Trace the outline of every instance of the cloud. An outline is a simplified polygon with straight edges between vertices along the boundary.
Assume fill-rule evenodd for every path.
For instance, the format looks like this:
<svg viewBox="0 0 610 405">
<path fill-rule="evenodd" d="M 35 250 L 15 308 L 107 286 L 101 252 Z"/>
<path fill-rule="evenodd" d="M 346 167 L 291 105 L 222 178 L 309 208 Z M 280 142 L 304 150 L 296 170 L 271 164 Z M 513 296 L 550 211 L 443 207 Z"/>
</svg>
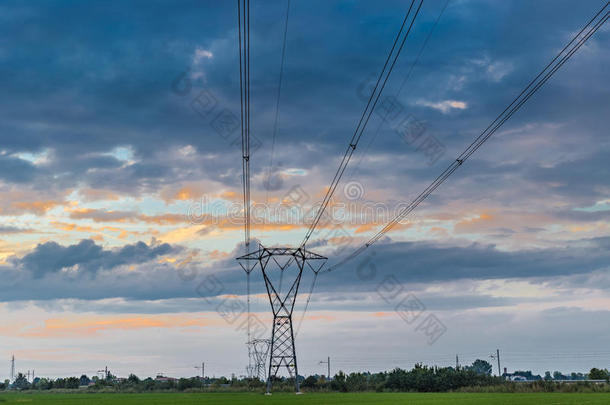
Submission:
<svg viewBox="0 0 610 405">
<path fill-rule="evenodd" d="M 423 106 L 432 108 L 441 111 L 444 115 L 455 109 L 461 110 L 465 110 L 468 106 L 467 102 L 452 100 L 446 100 L 438 102 L 432 102 L 424 100 L 417 101 L 417 105 L 421 105 Z"/>
<path fill-rule="evenodd" d="M 70 298 L 92 300 L 119 298 L 130 300 L 164 300 L 180 298 L 196 298 L 232 294 L 242 295 L 245 290 L 245 278 L 234 259 L 238 252 L 224 253 L 213 251 L 208 255 L 182 257 L 183 248 L 166 244 L 145 244 L 141 242 L 113 249 L 105 249 L 90 240 L 84 240 L 75 245 L 61 246 L 53 242 L 41 244 L 20 259 L 9 260 L 13 267 L 3 267 L 4 282 L 0 287 L 0 292 L 6 301 L 35 299 L 46 300 Z M 368 249 L 366 254 L 332 272 L 321 275 L 317 284 L 316 292 L 375 292 L 384 277 L 392 275 L 402 283 L 414 283 L 451 282 L 461 280 L 519 279 L 548 280 L 561 276 L 586 276 L 607 269 L 610 258 L 607 247 L 610 238 L 589 239 L 587 244 L 575 244 L 564 249 L 540 249 L 506 252 L 489 245 L 473 244 L 465 246 L 444 245 L 427 242 L 405 242 L 383 243 Z M 253 294 L 265 292 L 262 279 L 252 279 L 251 290 Z M 363 280 L 357 275 L 371 266 L 376 280 Z M 220 290 L 207 288 L 211 274 Z M 307 285 L 312 275 L 306 272 L 302 284 Z M 468 299 L 478 303 L 476 296 Z M 157 260 L 168 256 L 172 260 Z M 84 273 L 89 277 L 78 277 Z"/>
<path fill-rule="evenodd" d="M 17 183 L 26 183 L 32 180 L 38 172 L 38 168 L 28 161 L 18 158 L 7 156 L 0 156 L 0 179 L 10 182 Z"/>
<path fill-rule="evenodd" d="M 321 278 L 317 286 L 322 289 L 349 289 L 365 290 L 373 287 L 358 278 L 359 270 L 368 274 L 372 268 L 379 281 L 388 275 L 394 275 L 403 283 L 429 283 L 464 279 L 479 280 L 505 278 L 549 278 L 560 276 L 592 273 L 609 267 L 610 254 L 604 247 L 609 244 L 609 238 L 595 238 L 589 240 L 588 244 L 574 243 L 565 248 L 533 249 L 513 251 L 502 251 L 491 245 L 485 245 L 476 243 L 465 246 L 446 245 L 427 242 L 404 242 L 384 243 L 371 247 L 356 259 L 326 275 L 326 282 Z"/>
<path fill-rule="evenodd" d="M 74 245 L 62 246 L 55 242 L 48 242 L 37 245 L 35 249 L 21 258 L 13 261 L 21 268 L 32 273 L 35 278 L 41 278 L 47 274 L 73 268 L 79 273 L 94 273 L 102 269 L 110 269 L 122 265 L 147 262 L 160 256 L 176 252 L 179 249 L 168 244 L 150 245 L 140 242 L 115 249 L 107 250 L 90 239 L 85 239 Z"/>
<path fill-rule="evenodd" d="M 212 59 L 213 57 L 213 53 L 208 50 L 200 48 L 196 48 L 193 57 L 193 63 L 195 64 L 199 64 L 202 60 L 207 59 Z"/>
<path fill-rule="evenodd" d="M 19 333 L 20 337 L 53 338 L 62 337 L 91 336 L 110 331 L 119 330 L 135 330 L 167 328 L 198 328 L 213 325 L 223 325 L 217 319 L 211 320 L 196 316 L 189 315 L 175 316 L 131 316 L 127 317 L 113 316 L 87 316 L 86 318 L 52 319 L 44 320 L 44 327 L 33 327 Z"/>
<path fill-rule="evenodd" d="M 15 227 L 13 226 L 0 226 L 0 234 L 10 234 L 25 233 L 29 233 L 33 231 L 31 229 Z"/>
<path fill-rule="evenodd" d="M 496 61 L 497 62 L 490 63 L 487 67 L 487 73 L 492 80 L 492 81 L 497 82 L 501 81 L 504 77 L 513 71 L 513 67 L 511 63 Z"/>
<path fill-rule="evenodd" d="M 473 60 L 474 64 L 483 68 L 485 76 L 490 80 L 494 82 L 499 82 L 506 76 L 511 73 L 514 69 L 513 63 L 505 61 L 496 60 L 492 62 L 489 56 L 479 59 Z"/>
<path fill-rule="evenodd" d="M 70 218 L 75 219 L 90 219 L 96 222 L 119 222 L 137 217 L 137 213 L 133 212 L 117 211 L 108 210 L 90 209 L 78 209 L 70 211 Z"/>
<path fill-rule="evenodd" d="M 30 212 L 40 216 L 46 213 L 50 210 L 57 206 L 60 206 L 66 203 L 59 201 L 48 200 L 50 201 L 21 201 L 12 203 L 13 208 L 19 211 Z"/>
<path fill-rule="evenodd" d="M 194 285 L 184 285 L 171 265 L 154 261 L 164 254 L 146 243 L 132 259 L 121 256 L 121 249 L 140 245 L 128 239 L 124 247 L 106 248 L 90 240 L 57 243 L 68 233 L 57 234 L 57 226 L 71 216 L 77 224 L 64 224 L 62 230 L 94 231 L 86 222 L 130 222 L 130 237 L 150 234 L 149 224 L 175 225 L 186 221 L 185 215 L 155 214 L 160 206 L 198 198 L 201 193 L 236 192 L 239 201 L 241 171 L 238 132 L 220 132 L 214 120 L 222 110 L 239 114 L 239 87 L 235 79 L 236 53 L 233 27 L 234 9 L 229 5 L 214 7 L 160 5 L 137 21 L 137 30 L 111 33 L 101 21 L 119 18 L 110 9 L 77 7 L 68 10 L 49 3 L 32 5 L 28 15 L 7 19 L 2 29 L 15 35 L 0 57 L 11 59 L 7 72 L 12 78 L 0 96 L 2 152 L 0 162 L 1 215 L 54 215 L 73 192 L 83 202 L 116 201 L 111 209 L 85 203 L 59 214 L 44 231 L 56 233 L 30 243 L 44 242 L 7 268 L 1 289 L 6 300 L 24 299 L 132 297 L 139 300 L 196 295 Z M 608 60 L 601 51 L 572 70 L 562 69 L 562 80 L 552 80 L 507 125 L 521 119 L 522 136 L 534 143 L 515 142 L 514 134 L 507 131 L 485 145 L 486 154 L 477 154 L 421 208 L 439 209 L 456 201 L 463 206 L 483 200 L 495 218 L 459 225 L 457 230 L 482 232 L 482 243 L 473 245 L 405 242 L 383 245 L 378 265 L 381 271 L 398 271 L 407 281 L 497 277 L 545 277 L 549 274 L 584 273 L 603 266 L 604 253 L 576 244 L 580 234 L 565 242 L 573 247 L 574 259 L 558 248 L 531 250 L 529 242 L 518 246 L 492 246 L 484 231 L 515 234 L 502 208 L 520 205 L 519 216 L 558 213 L 574 221 L 605 221 L 608 213 L 576 213 L 571 210 L 608 197 L 608 150 L 605 117 L 608 89 L 595 85 L 605 74 L 592 57 Z M 395 28 L 400 27 L 401 2 L 383 9 L 368 4 L 339 15 L 324 1 L 302 10 L 303 18 L 316 21 L 317 30 L 294 28 L 289 37 L 276 158 L 290 157 L 289 167 L 306 168 L 308 177 L 286 176 L 273 183 L 269 198 L 279 198 L 297 182 L 313 197 L 327 185 L 366 102 L 355 95 L 362 80 L 381 67 Z M 575 18 L 569 8 L 556 7 L 544 24 L 524 24 L 517 34 L 498 42 L 498 20 L 510 26 L 548 14 L 544 5 L 495 7 L 474 3 L 468 7 L 448 8 L 402 94 L 418 119 L 431 123 L 428 130 L 447 146 L 447 151 L 461 150 L 507 103 L 560 46 L 565 36 L 565 23 Z M 428 166 L 421 151 L 403 144 L 388 125 L 380 123 L 377 130 L 371 123 L 355 156 L 360 160 L 346 172 L 367 186 L 367 198 L 405 200 L 437 175 L 440 165 Z M 252 57 L 260 63 L 251 80 L 257 83 L 255 124 L 264 146 L 252 156 L 252 176 L 261 184 L 267 169 L 269 138 L 265 135 L 273 126 L 277 80 L 281 42 L 254 49 Z M 202 243 L 224 273 L 227 290 L 236 291 L 243 286 L 230 260 L 218 262 L 242 225 L 225 223 L 218 226 L 233 234 Z M 205 67 L 205 80 L 192 80 L 192 89 L 181 95 L 172 91 L 172 81 L 195 62 Z M 272 244 L 303 229 L 253 225 L 254 230 Z M 208 226 L 185 231 L 180 243 L 196 245 L 215 228 Z M 192 100 L 205 91 L 215 105 L 212 112 L 193 111 Z M 422 13 L 413 29 L 413 39 L 424 36 L 435 17 Z M 364 289 L 356 279 L 341 280 L 328 276 L 328 288 Z M 577 155 L 544 168 L 538 160 L 554 161 L 565 152 L 579 151 Z M 268 39 L 273 26 L 255 26 L 253 35 Z M 531 236 L 560 222 L 532 223 Z M 49 150 L 39 165 L 17 157 L 34 155 Z M 336 30 L 355 18 L 363 23 L 352 30 Z M 384 94 L 397 90 L 393 83 L 400 75 L 398 66 Z M 483 13 L 494 16 L 489 25 L 475 25 Z M 370 223 L 356 229 L 362 238 L 372 231 Z M 122 199 L 129 195 L 143 199 L 129 207 Z M 420 238 L 419 223 L 403 234 Z M 254 188 L 256 202 L 265 198 L 263 187 Z M 440 239 L 456 236 L 443 234 L 442 228 L 431 228 Z M 595 40 L 606 44 L 608 36 L 600 31 Z M 205 258 L 197 265 L 200 272 L 206 271 Z M 322 248 L 328 245 L 328 239 L 315 242 Z M 72 277 L 82 271 L 93 277 Z M 540 129 L 549 122 L 554 125 L 545 132 Z M 122 272 L 123 262 L 134 269 Z M 26 24 L 38 30 L 19 30 Z M 460 110 L 460 120 L 450 113 Z M 86 33 L 75 39 L 73 32 Z M 570 64 L 583 57 L 578 53 Z"/>
<path fill-rule="evenodd" d="M 92 189 L 79 189 L 78 192 L 83 201 L 87 202 L 96 201 L 115 201 L 119 199 L 119 195 L 113 192 L 108 190 Z"/>
</svg>

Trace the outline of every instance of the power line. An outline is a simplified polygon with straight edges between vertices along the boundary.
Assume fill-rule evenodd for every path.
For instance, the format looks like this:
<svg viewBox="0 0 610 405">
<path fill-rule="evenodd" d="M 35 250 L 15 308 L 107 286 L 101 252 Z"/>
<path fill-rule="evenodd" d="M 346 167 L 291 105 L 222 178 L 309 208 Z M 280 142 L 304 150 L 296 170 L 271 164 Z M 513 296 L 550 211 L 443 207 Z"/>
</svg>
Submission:
<svg viewBox="0 0 610 405">
<path fill-rule="evenodd" d="M 598 21 L 598 18 L 610 3 L 608 1 L 602 8 L 572 39 L 553 59 L 521 92 L 467 148 L 423 191 L 407 206 L 366 243 L 335 265 L 328 268 L 324 272 L 329 272 L 356 257 L 382 237 L 411 212 L 434 191 L 449 177 L 501 127 L 516 112 L 520 109 L 523 104 L 529 100 L 553 75 L 609 18 L 610 12 L 606 12 Z M 582 38 L 578 39 L 587 28 L 588 30 Z M 589 30 L 588 27 L 593 24 Z M 567 53 L 562 56 L 569 49 Z"/>
<path fill-rule="evenodd" d="M 405 85 L 411 75 L 414 68 L 418 63 L 427 45 L 439 22 L 450 1 L 451 0 L 446 0 L 426 37 L 415 58 L 409 68 L 400 85 L 395 97 L 398 98 L 402 92 Z M 377 138 L 386 119 L 381 119 L 374 134 L 369 141 L 363 153 L 361 153 L 360 158 L 351 171 L 350 176 L 351 178 L 357 173 L 360 166 L 371 146 Z"/>
<path fill-rule="evenodd" d="M 341 162 L 314 220 L 309 228 L 301 245 L 303 248 L 315 230 L 341 179 L 358 144 L 381 95 L 397 61 L 421 8 L 424 0 L 420 0 L 419 4 L 403 37 L 403 32 L 411 14 L 415 0 L 412 0 L 381 71 L 363 112 Z M 315 272 L 307 299 L 306 304 L 297 328 L 296 335 L 298 333 L 309 306 L 316 283 L 318 272 Z M 400 43 L 396 51 L 399 41 Z M 391 59 L 392 61 L 388 68 Z"/>
<path fill-rule="evenodd" d="M 297 336 L 299 332 L 309 306 L 313 292 L 317 279 L 319 272 L 315 272 L 313 278 L 312 282 L 308 296 L 305 306 L 295 333 L 295 336 Z"/>
<path fill-rule="evenodd" d="M 237 4 L 238 12 L 238 19 L 240 87 L 241 123 L 242 149 L 242 177 L 244 213 L 244 230 L 245 254 L 249 253 L 250 235 L 250 168 L 249 164 L 250 154 L 250 44 L 250 13 L 249 0 L 238 0 Z M 250 272 L 246 270 L 247 286 L 247 343 L 250 342 L 251 333 L 250 294 Z M 248 344 L 249 363 L 251 360 L 251 349 L 249 343 Z"/>
<path fill-rule="evenodd" d="M 403 20 L 402 24 L 389 53 L 365 108 L 361 116 L 357 126 L 347 147 L 340 164 L 331 182 L 331 184 L 311 225 L 309 228 L 303 241 L 301 247 L 305 245 L 315 230 L 339 183 L 370 119 L 372 113 L 387 83 L 389 77 L 403 48 L 423 3 L 423 0 L 421 0 L 403 37 L 403 33 L 410 16 L 415 0 L 412 0 L 409 8 Z"/>
<path fill-rule="evenodd" d="M 283 37 L 283 42 L 281 56 L 281 60 L 279 77 L 277 91 L 275 110 L 275 116 L 273 130 L 269 165 L 266 177 L 266 203 L 268 203 L 269 183 L 271 175 L 271 171 L 273 168 L 274 153 L 279 119 L 279 108 L 281 96 L 281 89 L 282 87 L 285 58 L 287 38 L 287 32 L 290 9 L 290 0 L 288 0 L 287 4 L 284 28 Z"/>
<path fill-rule="evenodd" d="M 250 151 L 250 80 L 250 41 L 249 34 L 250 28 L 249 24 L 250 16 L 249 0 L 238 0 L 238 19 L 239 41 L 240 87 L 241 123 L 242 147 L 242 184 L 244 211 L 244 230 L 246 250 L 248 249 L 250 241 L 250 169 L 249 165 Z"/>
</svg>

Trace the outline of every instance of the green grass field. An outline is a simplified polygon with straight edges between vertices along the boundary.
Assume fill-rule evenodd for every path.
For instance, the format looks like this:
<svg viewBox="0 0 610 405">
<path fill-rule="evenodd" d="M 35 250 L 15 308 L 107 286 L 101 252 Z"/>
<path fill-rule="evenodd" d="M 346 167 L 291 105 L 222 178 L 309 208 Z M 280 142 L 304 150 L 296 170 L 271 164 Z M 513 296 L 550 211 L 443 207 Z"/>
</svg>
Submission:
<svg viewBox="0 0 610 405">
<path fill-rule="evenodd" d="M 563 405 L 588 404 L 594 405 L 610 404 L 610 393 L 530 393 L 526 394 L 514 393 L 507 394 L 465 393 L 356 393 L 306 394 L 297 396 L 293 394 L 275 394 L 271 396 L 243 393 L 167 393 L 133 394 L 74 394 L 2 393 L 0 397 L 0 404 L 30 404 L 34 405 L 85 404 L 97 405 L 116 404 L 145 404 L 149 405 L 166 404 L 188 405 L 193 404 L 219 404 L 223 405 L 258 404 L 283 404 L 287 403 L 324 405 L 343 404 L 398 404 L 421 405 L 462 405 L 471 404 L 490 405 L 499 404 L 503 405 L 522 404 L 534 405 L 543 404 Z"/>
</svg>

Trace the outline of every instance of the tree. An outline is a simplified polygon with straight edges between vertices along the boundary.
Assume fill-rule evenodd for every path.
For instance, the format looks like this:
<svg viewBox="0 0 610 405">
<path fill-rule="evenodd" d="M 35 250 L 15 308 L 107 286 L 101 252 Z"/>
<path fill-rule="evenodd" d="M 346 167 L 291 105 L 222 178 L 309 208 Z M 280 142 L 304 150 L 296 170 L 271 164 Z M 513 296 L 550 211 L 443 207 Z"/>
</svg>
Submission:
<svg viewBox="0 0 610 405">
<path fill-rule="evenodd" d="M 81 386 L 88 386 L 91 381 L 88 377 L 88 376 L 83 374 L 82 376 L 81 374 L 80 380 L 79 382 Z"/>
<path fill-rule="evenodd" d="M 346 380 L 346 375 L 341 371 L 339 371 L 334 377 L 332 381 L 331 382 L 331 387 L 332 389 L 338 391 L 345 392 L 347 391 Z"/>
<path fill-rule="evenodd" d="M 51 388 L 52 386 L 52 382 L 46 378 L 40 378 L 36 383 L 34 387 L 37 389 L 42 390 L 47 390 Z"/>
<path fill-rule="evenodd" d="M 128 378 L 128 382 L 133 384 L 137 384 L 141 381 L 140 380 L 135 374 L 130 374 Z"/>
<path fill-rule="evenodd" d="M 314 376 L 309 376 L 301 383 L 301 387 L 306 388 L 315 388 L 317 382 L 317 378 Z"/>
<path fill-rule="evenodd" d="M 473 371 L 478 374 L 491 375 L 492 371 L 492 365 L 488 362 L 484 360 L 478 359 L 473 362 L 471 366 L 467 368 Z"/>
<path fill-rule="evenodd" d="M 65 388 L 70 389 L 78 389 L 80 385 L 80 379 L 76 377 L 68 377 L 65 381 Z"/>
<path fill-rule="evenodd" d="M 30 387 L 30 383 L 28 381 L 26 377 L 23 373 L 18 373 L 18 374 L 13 384 L 14 387 L 20 390 L 28 389 Z"/>
<path fill-rule="evenodd" d="M 347 376 L 346 380 L 346 384 L 347 390 L 351 392 L 358 391 L 363 391 L 368 388 L 367 379 L 367 375 L 360 373 L 352 373 Z"/>
<path fill-rule="evenodd" d="M 607 369 L 602 369 L 592 368 L 589 373 L 589 379 L 600 380 L 604 380 L 602 379 L 608 380 L 609 374 L 609 373 Z"/>
</svg>

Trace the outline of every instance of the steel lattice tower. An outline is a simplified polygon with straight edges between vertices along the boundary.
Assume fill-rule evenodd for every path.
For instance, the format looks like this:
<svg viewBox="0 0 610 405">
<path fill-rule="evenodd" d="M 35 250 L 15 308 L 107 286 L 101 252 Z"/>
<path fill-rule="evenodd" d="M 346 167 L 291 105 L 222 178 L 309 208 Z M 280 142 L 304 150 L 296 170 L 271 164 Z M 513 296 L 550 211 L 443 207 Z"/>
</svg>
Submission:
<svg viewBox="0 0 610 405">
<path fill-rule="evenodd" d="M 262 273 L 273 315 L 273 320 L 269 364 L 267 379 L 267 392 L 270 392 L 273 378 L 277 376 L 281 368 L 286 368 L 290 376 L 295 378 L 295 391 L 299 392 L 298 372 L 292 316 L 303 271 L 307 267 L 317 274 L 327 259 L 304 248 L 266 248 L 259 244 L 259 250 L 237 258 L 244 271 L 250 273 L 259 265 Z M 288 291 L 284 293 L 281 292 L 281 285 L 285 271 L 290 268 L 293 272 L 286 281 L 289 286 Z M 281 275 L 278 284 L 273 276 L 279 270 Z M 267 266 L 271 265 L 278 268 L 273 269 Z"/>
<path fill-rule="evenodd" d="M 267 377 L 266 368 L 266 360 L 270 349 L 271 343 L 271 339 L 252 339 L 249 343 L 251 347 L 251 352 L 253 363 L 251 371 L 251 377 L 256 378 L 262 381 L 266 381 Z"/>
</svg>

